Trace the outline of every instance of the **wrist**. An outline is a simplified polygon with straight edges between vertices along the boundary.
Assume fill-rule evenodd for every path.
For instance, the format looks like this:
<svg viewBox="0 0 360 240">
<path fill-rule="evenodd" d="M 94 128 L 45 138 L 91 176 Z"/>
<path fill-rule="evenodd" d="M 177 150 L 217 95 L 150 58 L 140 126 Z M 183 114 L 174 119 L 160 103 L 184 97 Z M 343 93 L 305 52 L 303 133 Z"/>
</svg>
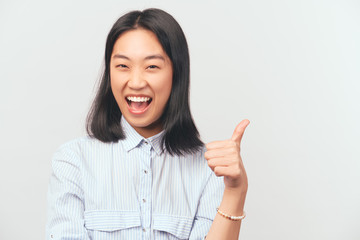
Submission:
<svg viewBox="0 0 360 240">
<path fill-rule="evenodd" d="M 247 183 L 245 184 L 240 185 L 242 186 L 234 187 L 230 187 L 225 185 L 224 193 L 227 192 L 229 194 L 242 195 L 246 195 L 247 193 L 248 188 L 248 184 Z"/>
<path fill-rule="evenodd" d="M 237 216 L 238 215 L 242 215 L 243 213 L 245 202 L 247 191 L 243 189 L 233 189 L 225 188 L 222 201 L 219 207 L 219 209 L 229 214 Z"/>
</svg>

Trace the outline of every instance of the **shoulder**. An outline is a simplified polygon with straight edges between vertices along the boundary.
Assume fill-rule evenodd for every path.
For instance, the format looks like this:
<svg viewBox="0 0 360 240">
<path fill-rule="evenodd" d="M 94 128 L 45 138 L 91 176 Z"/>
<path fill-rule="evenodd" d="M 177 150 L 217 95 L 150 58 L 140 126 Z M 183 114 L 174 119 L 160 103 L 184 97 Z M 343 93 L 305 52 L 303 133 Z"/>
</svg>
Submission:
<svg viewBox="0 0 360 240">
<path fill-rule="evenodd" d="M 56 161 L 58 159 L 66 159 L 70 161 L 77 159 L 81 159 L 82 158 L 84 154 L 91 152 L 95 152 L 100 150 L 110 148 L 108 147 L 112 145 L 112 143 L 105 143 L 95 138 L 88 136 L 84 136 L 69 141 L 64 143 L 58 147 L 53 156 L 53 161 Z"/>
<path fill-rule="evenodd" d="M 197 151 L 191 153 L 187 153 L 181 156 L 178 156 L 178 161 L 181 166 L 182 166 L 181 169 L 190 173 L 191 177 L 199 179 L 201 177 L 207 179 L 210 175 L 212 171 L 211 170 L 208 166 L 207 160 L 205 159 L 204 155 L 206 151 L 206 150 L 205 146 L 201 146 Z"/>
<path fill-rule="evenodd" d="M 88 136 L 84 136 L 66 142 L 59 146 L 60 147 L 56 150 L 59 151 L 81 151 L 87 148 L 92 147 L 96 147 L 100 148 L 103 147 L 107 147 L 113 144 L 114 143 L 106 143 L 99 140 L 95 138 Z"/>
<path fill-rule="evenodd" d="M 205 157 L 204 159 L 204 155 L 206 151 L 206 150 L 205 146 L 201 146 L 199 149 L 193 152 L 184 154 L 185 155 L 180 156 L 181 159 L 205 163 L 206 161 Z"/>
</svg>

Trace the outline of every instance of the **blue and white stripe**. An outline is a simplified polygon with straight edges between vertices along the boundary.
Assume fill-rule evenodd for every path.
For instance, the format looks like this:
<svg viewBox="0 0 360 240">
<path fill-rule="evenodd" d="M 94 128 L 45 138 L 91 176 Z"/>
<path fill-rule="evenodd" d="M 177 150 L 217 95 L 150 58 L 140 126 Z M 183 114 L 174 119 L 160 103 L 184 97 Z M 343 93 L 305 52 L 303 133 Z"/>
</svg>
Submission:
<svg viewBox="0 0 360 240">
<path fill-rule="evenodd" d="M 55 239 L 61 240 L 94 239 L 104 240 L 127 239 L 203 239 L 207 233 L 216 214 L 216 208 L 220 203 L 224 187 L 223 179 L 216 177 L 208 166 L 204 156 L 204 149 L 195 154 L 183 156 L 172 156 L 166 152 L 162 152 L 161 143 L 163 132 L 145 140 L 123 118 L 121 122 L 127 138 L 114 143 L 103 143 L 93 138 L 85 137 L 64 144 L 54 155 L 52 163 L 53 172 L 50 180 L 48 198 L 49 205 L 46 238 L 50 240 Z"/>
</svg>

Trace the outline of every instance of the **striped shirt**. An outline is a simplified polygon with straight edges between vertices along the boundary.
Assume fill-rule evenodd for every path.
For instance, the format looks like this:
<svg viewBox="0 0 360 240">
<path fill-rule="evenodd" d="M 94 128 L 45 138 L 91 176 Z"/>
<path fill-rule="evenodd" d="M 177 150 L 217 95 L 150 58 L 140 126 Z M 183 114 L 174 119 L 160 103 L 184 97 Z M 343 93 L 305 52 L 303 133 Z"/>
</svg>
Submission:
<svg viewBox="0 0 360 240">
<path fill-rule="evenodd" d="M 48 218 L 46 230 L 46 240 L 65 240 L 95 239 L 100 240 L 131 239 L 154 239 L 158 240 L 173 239 L 204 239 L 209 230 L 216 213 L 216 209 L 220 204 L 224 188 L 223 178 L 214 175 L 204 158 L 204 149 L 196 153 L 183 156 L 172 156 L 166 151 L 162 152 L 161 140 L 163 132 L 146 139 L 139 135 L 123 117 L 121 122 L 126 138 L 115 143 L 104 143 L 94 138 L 85 137 L 74 140 L 62 145 L 54 155 L 52 162 L 52 174 L 50 179 L 48 195 Z"/>
</svg>

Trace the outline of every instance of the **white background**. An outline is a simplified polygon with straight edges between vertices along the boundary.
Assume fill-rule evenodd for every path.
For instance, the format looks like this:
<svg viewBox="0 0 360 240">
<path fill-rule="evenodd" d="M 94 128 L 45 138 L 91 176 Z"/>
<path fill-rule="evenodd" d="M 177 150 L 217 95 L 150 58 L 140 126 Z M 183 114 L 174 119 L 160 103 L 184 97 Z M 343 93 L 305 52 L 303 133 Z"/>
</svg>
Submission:
<svg viewBox="0 0 360 240">
<path fill-rule="evenodd" d="M 236 124 L 244 118 L 252 120 L 242 141 L 242 153 L 249 179 L 249 190 L 245 208 L 248 215 L 242 226 L 240 238 L 250 240 L 342 239 L 351 240 L 360 239 L 360 82 L 360 2 L 355 0 L 313 0 L 291 1 L 280 0 L 210 1 L 50 1 L 0 0 L 0 182 L 0 240 L 24 239 L 29 240 L 45 239 L 46 197 L 52 154 L 62 143 L 85 134 L 84 121 L 94 94 L 102 63 L 106 36 L 115 20 L 129 10 L 159 7 L 171 13 L 180 23 L 188 39 L 191 57 L 191 105 L 193 114 L 204 141 L 229 139 Z"/>
</svg>

